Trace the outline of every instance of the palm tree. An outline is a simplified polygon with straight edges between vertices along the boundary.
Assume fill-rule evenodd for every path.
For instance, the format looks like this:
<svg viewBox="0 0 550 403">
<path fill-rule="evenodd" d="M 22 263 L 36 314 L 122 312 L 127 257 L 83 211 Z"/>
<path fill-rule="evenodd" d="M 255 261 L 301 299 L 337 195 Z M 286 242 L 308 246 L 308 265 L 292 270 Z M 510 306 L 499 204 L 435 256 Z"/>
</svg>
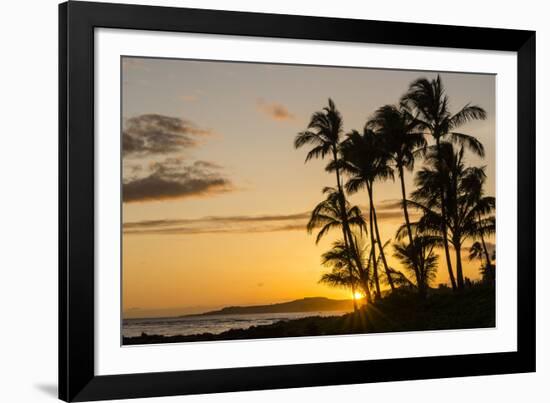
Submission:
<svg viewBox="0 0 550 403">
<path fill-rule="evenodd" d="M 359 272 L 354 265 L 350 264 L 351 261 L 350 256 L 351 252 L 347 249 L 343 240 L 336 240 L 333 244 L 331 249 L 322 255 L 322 264 L 331 268 L 331 271 L 322 275 L 320 282 L 333 286 L 350 288 L 353 297 L 354 311 L 357 311 L 357 302 L 355 297 L 357 286 L 361 287 L 366 299 L 367 303 L 370 302 L 370 295 L 368 269 L 363 273 Z"/>
<path fill-rule="evenodd" d="M 409 244 L 413 245 L 413 237 L 410 222 L 410 218 L 406 201 L 407 195 L 405 187 L 404 174 L 405 169 L 412 171 L 414 167 L 415 158 L 426 146 L 426 141 L 424 137 L 424 133 L 418 128 L 419 125 L 416 119 L 403 103 L 399 107 L 392 105 L 386 105 L 378 109 L 367 124 L 371 128 L 378 134 L 382 136 L 388 155 L 398 172 L 400 180 L 402 199 L 402 204 L 409 242 Z M 417 284 L 421 283 L 420 273 L 418 264 L 413 256 L 413 264 L 414 272 Z M 424 290 L 420 286 L 419 290 Z"/>
<path fill-rule="evenodd" d="M 355 292 L 357 284 L 357 276 L 354 272 L 354 267 L 351 263 L 350 252 L 343 241 L 339 240 L 333 244 L 332 249 L 326 252 L 322 256 L 322 265 L 331 267 L 331 271 L 322 275 L 320 282 L 333 286 L 337 286 L 346 288 L 350 288 L 352 295 L 355 296 Z M 357 303 L 354 297 L 353 298 L 352 297 L 353 303 L 354 311 L 358 311 Z"/>
<path fill-rule="evenodd" d="M 483 265 L 484 254 L 482 245 L 479 241 L 475 241 L 470 247 L 468 257 L 470 261 L 472 261 L 476 259 L 479 259 L 481 265 Z"/>
<path fill-rule="evenodd" d="M 321 256 L 322 265 L 331 267 L 331 271 L 322 275 L 320 282 L 336 287 L 351 288 L 351 295 L 355 297 L 355 290 L 357 285 L 357 276 L 354 272 L 354 267 L 351 263 L 352 259 L 350 259 L 350 251 L 342 240 L 339 240 L 332 244 L 332 248 Z M 353 297 L 353 310 L 357 312 L 357 302 Z"/>
<path fill-rule="evenodd" d="M 431 283 L 435 278 L 437 271 L 437 263 L 438 257 L 433 250 L 439 243 L 439 237 L 435 237 L 427 235 L 416 235 L 412 243 L 407 244 L 400 242 L 394 244 L 394 255 L 407 270 L 414 272 L 416 279 L 416 285 L 421 295 L 425 294 Z M 405 226 L 400 228 L 398 232 L 398 238 L 403 238 L 403 229 L 410 230 Z"/>
<path fill-rule="evenodd" d="M 375 242 L 378 244 L 379 250 L 391 290 L 395 288 L 387 262 L 381 241 L 373 198 L 373 189 L 375 180 L 384 180 L 389 178 L 393 178 L 393 170 L 388 164 L 388 155 L 384 151 L 380 136 L 378 136 L 371 130 L 365 127 L 363 133 L 361 134 L 355 130 L 348 134 L 346 139 L 341 143 L 341 150 L 343 158 L 340 162 L 340 166 L 350 177 L 346 183 L 346 190 L 350 193 L 355 193 L 366 186 L 369 198 L 370 212 L 371 254 L 372 262 L 374 266 L 373 273 L 376 283 L 376 294 L 379 299 L 380 295 L 380 289 L 378 280 L 375 247 Z M 337 168 L 334 164 L 328 168 Z M 374 238 L 373 230 L 377 238 Z"/>
<path fill-rule="evenodd" d="M 484 194 L 484 187 L 486 179 L 485 168 L 481 167 L 482 168 L 471 168 L 468 175 L 463 180 L 463 185 L 466 187 L 471 199 L 471 203 L 478 205 L 478 223 L 480 227 L 479 240 L 480 238 L 483 253 L 486 260 L 486 266 L 490 267 L 492 264 L 486 243 L 485 238 L 486 235 L 495 231 L 494 224 L 494 216 L 484 217 L 484 214 L 488 213 L 494 208 L 496 201 L 494 197 L 486 196 Z"/>
<path fill-rule="evenodd" d="M 402 272 L 390 266 L 388 269 L 389 276 L 386 275 L 385 282 L 389 284 L 389 279 L 393 282 L 394 286 L 398 286 L 400 288 L 406 287 L 407 288 L 413 288 L 415 287 L 414 283 L 410 281 L 406 275 Z M 392 240 L 387 240 L 383 246 L 384 252 L 390 244 Z M 382 258 L 379 256 L 379 260 Z"/>
<path fill-rule="evenodd" d="M 480 263 L 480 272 L 483 281 L 489 283 L 493 283 L 495 278 L 495 273 L 494 266 L 491 262 L 487 263 L 484 261 L 486 258 L 483 245 L 480 241 L 476 241 L 469 247 L 469 253 L 468 257 L 470 261 L 477 259 L 479 259 Z"/>
<path fill-rule="evenodd" d="M 351 227 L 357 228 L 361 232 L 366 231 L 366 226 L 364 218 L 360 209 L 356 206 L 351 206 L 347 201 L 342 210 L 341 208 L 339 191 L 333 188 L 327 187 L 322 191 L 326 195 L 326 199 L 319 203 L 313 210 L 309 221 L 307 225 L 307 229 L 310 234 L 315 229 L 319 229 L 316 238 L 316 244 L 333 229 L 343 229 L 344 221 Z M 351 277 L 353 271 L 352 267 L 354 262 L 360 278 L 364 278 L 364 268 L 354 237 L 350 243 L 348 237 L 348 241 L 344 241 L 343 248 L 346 252 L 341 256 L 348 260 L 347 265 Z M 368 291 L 368 285 L 364 284 L 364 288 Z M 371 295 L 366 291 L 367 296 Z"/>
<path fill-rule="evenodd" d="M 411 195 L 412 201 L 407 202 L 422 211 L 423 215 L 416 224 L 420 232 L 434 236 L 441 236 L 441 243 L 446 244 L 449 240 L 455 251 L 456 259 L 457 287 L 462 290 L 464 283 L 464 279 L 462 267 L 461 246 L 465 239 L 476 239 L 482 234 L 489 234 L 494 232 L 493 218 L 487 217 L 495 208 L 495 197 L 472 197 L 472 176 L 478 176 L 484 171 L 484 167 L 466 167 L 464 161 L 464 147 L 462 146 L 456 151 L 451 143 L 441 142 L 439 150 L 432 148 L 427 151 L 426 164 L 416 175 L 415 182 L 418 187 Z M 445 203 L 441 203 L 438 192 L 442 188 L 445 195 Z M 441 229 L 444 220 L 446 232 L 442 234 Z"/>
<path fill-rule="evenodd" d="M 323 159 L 328 156 L 331 158 L 329 165 L 333 164 L 336 177 L 337 194 L 337 201 L 340 211 L 346 211 L 346 200 L 342 184 L 339 166 L 340 140 L 343 130 L 343 119 L 340 113 L 337 109 L 332 99 L 329 98 L 327 107 L 324 107 L 322 111 L 315 112 L 311 118 L 306 131 L 298 133 L 294 141 L 294 146 L 297 150 L 307 144 L 313 145 L 313 147 L 308 153 L 306 157 L 305 162 L 315 158 L 319 158 Z M 344 242 L 347 248 L 353 251 L 357 251 L 353 241 L 350 226 L 345 213 L 341 218 L 341 225 Z M 353 258 L 359 270 L 363 271 L 360 260 L 355 252 Z"/>
<path fill-rule="evenodd" d="M 448 140 L 466 146 L 476 154 L 482 157 L 484 156 L 484 149 L 482 145 L 475 137 L 456 131 L 461 125 L 471 121 L 486 118 L 486 113 L 484 109 L 476 105 L 467 104 L 457 112 L 453 114 L 449 111 L 449 101 L 439 74 L 436 79 L 430 80 L 426 78 L 421 78 L 411 83 L 407 92 L 402 98 L 402 103 L 414 110 L 420 127 L 432 136 L 435 141 L 438 158 L 441 158 L 441 140 Z M 450 280 L 454 291 L 458 288 L 453 273 L 447 236 L 447 209 L 446 205 L 443 179 L 439 190 L 439 196 L 441 200 L 441 211 L 442 217 L 440 230 L 444 239 L 443 243 Z M 463 280 L 459 279 L 459 288 L 463 288 Z"/>
<path fill-rule="evenodd" d="M 348 288 L 352 290 L 352 297 L 354 313 L 358 311 L 358 307 L 357 302 L 355 298 L 355 287 L 354 285 L 357 279 L 348 271 L 348 267 L 344 265 L 340 261 L 339 263 L 333 262 L 335 263 L 331 263 L 332 267 L 331 271 L 323 274 L 319 282 L 333 287 L 337 287 Z"/>
</svg>

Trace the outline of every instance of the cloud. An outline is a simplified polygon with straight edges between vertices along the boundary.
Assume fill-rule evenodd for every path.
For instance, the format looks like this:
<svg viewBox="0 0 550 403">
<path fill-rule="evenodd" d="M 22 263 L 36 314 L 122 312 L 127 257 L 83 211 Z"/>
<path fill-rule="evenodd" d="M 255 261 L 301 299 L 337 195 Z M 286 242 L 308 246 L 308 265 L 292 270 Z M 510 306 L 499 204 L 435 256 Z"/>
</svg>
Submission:
<svg viewBox="0 0 550 403">
<path fill-rule="evenodd" d="M 184 164 L 180 158 L 168 158 L 161 162 L 155 162 L 150 165 L 148 173 L 144 176 L 128 180 L 123 183 L 123 202 L 128 203 L 134 202 L 155 201 L 211 195 L 231 191 L 233 187 L 230 181 L 221 175 L 220 171 L 221 167 L 216 164 L 205 161 L 196 161 L 191 164 Z"/>
<path fill-rule="evenodd" d="M 378 221 L 384 220 L 389 221 L 397 221 L 400 223 L 404 222 L 404 215 L 403 210 L 401 207 L 401 200 L 395 199 L 389 200 L 383 200 L 375 203 L 376 215 Z M 418 219 L 421 215 L 419 211 L 413 208 L 409 207 L 408 211 L 411 221 Z M 368 220 L 369 214 L 369 205 L 359 205 L 364 217 Z"/>
<path fill-rule="evenodd" d="M 306 225 L 310 215 L 309 211 L 304 213 L 273 215 L 243 216 L 210 216 L 193 219 L 150 220 L 126 223 L 123 225 L 125 234 L 203 234 L 240 233 L 254 233 L 269 232 L 292 231 L 298 230 L 305 231 Z"/>
<path fill-rule="evenodd" d="M 257 100 L 257 107 L 259 111 L 265 114 L 274 120 L 279 121 L 285 121 L 292 120 L 296 117 L 291 113 L 288 110 L 284 105 L 277 103 L 267 103 L 262 99 Z"/>
<path fill-rule="evenodd" d="M 400 199 L 386 199 L 376 203 L 377 210 L 378 209 L 401 209 L 402 207 L 402 200 Z"/>
<path fill-rule="evenodd" d="M 210 216 L 193 219 L 178 219 L 156 220 L 150 220 L 135 222 L 124 223 L 124 229 L 143 229 L 175 226 L 179 225 L 200 224 L 225 224 L 248 223 L 260 223 L 282 221 L 288 221 L 305 220 L 309 219 L 310 214 L 309 212 L 293 214 L 271 215 L 245 216 Z"/>
<path fill-rule="evenodd" d="M 196 234 L 261 233 L 291 231 L 306 231 L 306 225 L 310 217 L 310 212 L 300 212 L 302 213 L 267 215 L 212 216 L 190 219 L 179 219 L 149 220 L 125 223 L 123 227 L 125 234 L 189 235 Z M 386 210 L 382 208 L 377 211 L 377 217 L 380 222 L 384 221 L 403 220 L 403 210 Z M 366 218 L 369 206 L 360 206 Z M 411 213 L 411 219 L 415 214 Z"/>
<path fill-rule="evenodd" d="M 181 227 L 183 226 L 164 228 L 153 228 L 146 230 L 124 230 L 124 234 L 173 235 L 185 235 L 208 234 L 229 234 L 268 233 L 290 231 L 305 231 L 305 222 L 300 224 L 286 225 L 239 227 L 234 228 L 228 227 Z"/>
<path fill-rule="evenodd" d="M 195 218 L 148 220 L 124 223 L 123 228 L 125 234 L 140 234 L 179 235 L 202 234 L 257 233 L 292 231 L 306 231 L 306 225 L 312 213 L 308 212 L 281 214 L 246 215 L 210 216 Z M 391 221 L 403 222 L 403 210 L 394 208 L 398 200 L 380 201 L 377 206 L 377 216 L 379 223 Z M 368 219 L 368 206 L 361 205 L 364 217 Z M 410 211 L 411 220 L 417 219 L 420 215 L 415 211 Z"/>
<path fill-rule="evenodd" d="M 180 151 L 185 148 L 193 147 L 197 145 L 197 138 L 210 134 L 211 131 L 197 127 L 194 123 L 183 119 L 156 114 L 143 114 L 126 120 L 122 135 L 122 147 L 124 156 L 132 155 L 142 155 L 162 154 L 176 152 Z"/>
<path fill-rule="evenodd" d="M 403 210 L 380 210 L 376 209 L 376 215 L 378 220 L 397 220 L 404 221 L 404 219 Z M 409 215 L 411 219 L 418 217 L 419 216 L 412 211 L 409 211 Z M 367 209 L 365 214 L 366 218 L 368 214 L 368 210 Z"/>
</svg>

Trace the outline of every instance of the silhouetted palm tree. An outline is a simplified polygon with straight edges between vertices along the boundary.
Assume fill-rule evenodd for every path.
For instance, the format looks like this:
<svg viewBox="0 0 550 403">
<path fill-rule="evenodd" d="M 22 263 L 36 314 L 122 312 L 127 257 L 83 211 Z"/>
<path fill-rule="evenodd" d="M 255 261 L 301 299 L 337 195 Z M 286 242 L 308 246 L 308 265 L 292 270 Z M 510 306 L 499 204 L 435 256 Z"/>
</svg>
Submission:
<svg viewBox="0 0 550 403">
<path fill-rule="evenodd" d="M 327 107 L 324 107 L 322 111 L 315 112 L 310 119 L 307 130 L 299 133 L 295 138 L 294 145 L 296 149 L 308 144 L 313 146 L 306 156 L 305 162 L 315 158 L 319 158 L 323 159 L 328 156 L 331 158 L 329 165 L 334 165 L 333 171 L 335 172 L 337 189 L 337 201 L 340 211 L 345 211 L 347 203 L 342 185 L 339 165 L 340 141 L 343 129 L 343 120 L 333 101 L 329 98 Z M 345 213 L 341 218 L 342 220 L 341 224 L 343 237 L 346 247 L 355 252 L 353 258 L 355 263 L 360 271 L 363 271 L 360 260 L 357 255 L 356 248 L 353 242 L 350 226 L 347 220 Z"/>
<path fill-rule="evenodd" d="M 356 206 L 352 206 L 346 201 L 343 209 L 341 208 L 339 191 L 333 188 L 327 187 L 322 191 L 326 195 L 326 199 L 319 203 L 313 210 L 309 221 L 307 225 L 307 229 L 310 234 L 315 229 L 319 229 L 316 239 L 316 244 L 333 229 L 338 229 L 342 230 L 345 222 L 351 227 L 357 228 L 361 232 L 366 231 L 366 225 L 360 209 Z M 353 271 L 351 267 L 355 264 L 357 270 L 360 278 L 364 278 L 364 268 L 354 237 L 349 243 L 349 237 L 347 243 L 345 240 L 343 245 L 346 253 L 342 256 L 349 260 L 348 263 L 349 270 Z M 364 287 L 368 290 L 368 284 Z"/>
<path fill-rule="evenodd" d="M 463 183 L 471 199 L 470 203 L 478 205 L 478 222 L 480 229 L 479 235 L 478 236 L 481 242 L 482 249 L 486 262 L 487 267 L 490 267 L 492 264 L 486 243 L 485 236 L 495 231 L 494 216 L 484 216 L 494 209 L 496 202 L 495 197 L 485 196 L 484 191 L 484 187 L 486 179 L 485 168 L 481 167 L 482 168 L 470 168 L 467 176 L 463 179 Z"/>
<path fill-rule="evenodd" d="M 333 286 L 347 288 L 351 289 L 354 311 L 358 311 L 357 303 L 354 297 L 356 288 L 358 284 L 358 278 L 355 267 L 351 264 L 352 260 L 350 256 L 350 250 L 346 247 L 344 242 L 341 240 L 334 243 L 331 249 L 322 255 L 322 265 L 331 267 L 331 271 L 322 275 L 320 282 Z"/>
<path fill-rule="evenodd" d="M 475 241 L 470 247 L 468 257 L 470 261 L 477 259 L 479 259 L 481 265 L 483 265 L 484 254 L 482 245 L 479 241 Z"/>
<path fill-rule="evenodd" d="M 484 248 L 480 241 L 476 241 L 469 247 L 469 253 L 468 257 L 470 261 L 477 259 L 479 259 L 480 263 L 480 273 L 483 281 L 489 283 L 493 283 L 495 279 L 495 267 L 491 262 L 487 263 L 485 255 Z"/>
<path fill-rule="evenodd" d="M 378 244 L 380 253 L 390 288 L 394 290 L 394 286 L 381 241 L 377 220 L 376 211 L 374 204 L 373 192 L 374 182 L 378 180 L 385 180 L 389 178 L 393 178 L 393 169 L 387 164 L 389 156 L 385 152 L 381 141 L 381 137 L 376 135 L 373 131 L 365 127 L 363 133 L 361 134 L 355 130 L 348 134 L 346 139 L 341 144 L 342 159 L 339 164 L 345 172 L 350 176 L 346 184 L 346 190 L 350 193 L 355 193 L 362 188 L 366 188 L 369 196 L 370 212 L 371 255 L 373 264 L 373 275 L 376 282 L 376 294 L 379 299 L 380 295 L 380 289 L 378 279 L 375 249 L 375 242 Z M 374 239 L 373 229 L 376 235 L 376 239 Z"/>
<path fill-rule="evenodd" d="M 398 270 L 393 267 L 389 266 L 388 269 L 389 276 L 384 277 L 382 282 L 388 284 L 390 279 L 394 285 L 394 287 L 401 288 L 405 287 L 410 288 L 415 288 L 415 284 L 409 280 L 407 276 L 402 272 Z M 383 246 L 384 251 L 386 251 L 387 247 L 391 244 L 391 240 L 387 240 Z M 378 260 L 381 260 L 381 256 L 379 256 Z M 380 264 L 380 262 L 377 263 Z"/>
<path fill-rule="evenodd" d="M 408 209 L 406 201 L 407 195 L 405 187 L 404 174 L 405 169 L 412 171 L 414 167 L 415 158 L 426 146 L 426 142 L 423 131 L 419 129 L 419 123 L 405 105 L 396 106 L 392 105 L 385 105 L 377 110 L 367 124 L 371 128 L 378 134 L 382 136 L 385 148 L 399 175 L 401 188 L 402 200 L 402 204 L 409 242 L 412 246 L 413 238 Z M 418 264 L 413 255 L 413 259 L 412 263 L 417 284 L 422 284 Z M 419 291 L 424 292 L 423 288 L 419 286 Z"/>
<path fill-rule="evenodd" d="M 346 202 L 343 210 L 339 201 L 339 191 L 330 187 L 325 187 L 322 192 L 326 195 L 326 199 L 321 202 L 312 210 L 310 219 L 307 225 L 307 229 L 310 233 L 317 228 L 321 228 L 316 237 L 316 244 L 332 229 L 342 227 L 345 220 L 350 226 L 355 226 L 362 231 L 366 230 L 365 223 L 361 210 L 358 206 L 350 206 L 349 202 Z"/>
<path fill-rule="evenodd" d="M 407 92 L 402 98 L 402 103 L 414 110 L 421 128 L 429 133 L 435 140 L 438 158 L 440 158 L 441 141 L 445 140 L 466 146 L 479 156 L 484 156 L 484 149 L 482 145 L 475 137 L 455 131 L 462 125 L 473 120 L 486 119 L 486 113 L 484 109 L 475 105 L 466 105 L 456 113 L 452 114 L 449 110 L 449 102 L 439 74 L 436 79 L 430 80 L 426 78 L 421 78 L 411 83 Z M 440 180 L 441 185 L 439 189 L 439 196 L 441 200 L 441 213 L 443 218 L 441 222 L 441 233 L 444 239 L 444 247 L 449 276 L 453 289 L 458 288 L 453 273 L 448 244 L 446 223 L 447 215 L 443 180 Z M 463 280 L 459 278 L 459 288 L 463 288 Z"/>
<path fill-rule="evenodd" d="M 354 310 L 357 311 L 357 304 L 355 296 L 357 287 L 361 288 L 365 296 L 367 303 L 370 302 L 369 275 L 368 264 L 362 274 L 355 266 L 350 264 L 350 253 L 352 252 L 347 249 L 343 240 L 336 240 L 333 244 L 331 249 L 322 255 L 322 264 L 331 268 L 331 271 L 322 275 L 320 282 L 333 286 L 337 286 L 346 288 L 350 288 L 353 298 Z M 361 253 L 365 250 L 359 247 Z M 362 253 L 361 258 L 363 259 Z"/>
<path fill-rule="evenodd" d="M 406 269 L 413 272 L 416 277 L 416 287 L 420 290 L 424 290 L 420 293 L 424 295 L 432 282 L 435 278 L 437 271 L 437 262 L 438 258 L 433 249 L 440 244 L 439 236 L 435 237 L 427 235 L 414 236 L 413 243 L 406 244 L 402 242 L 394 243 L 394 255 Z M 403 228 L 408 232 L 408 229 L 404 226 L 398 232 L 398 238 L 403 238 Z M 418 276 L 415 275 L 418 270 Z"/>
<path fill-rule="evenodd" d="M 413 201 L 407 202 L 421 210 L 423 215 L 417 223 L 417 229 L 424 233 L 434 236 L 440 235 L 443 243 L 451 242 L 455 250 L 458 289 L 464 287 L 464 279 L 462 267 L 461 246 L 465 239 L 477 239 L 481 233 L 488 234 L 494 231 L 491 217 L 484 218 L 494 210 L 495 201 L 494 197 L 472 197 L 472 176 L 478 176 L 482 173 L 484 168 L 474 167 L 466 167 L 464 161 L 464 150 L 462 146 L 456 151 L 451 143 L 442 142 L 438 150 L 433 148 L 428 151 L 426 158 L 426 164 L 416 175 L 415 182 L 418 187 L 411 195 Z M 445 203 L 441 203 L 438 193 L 442 187 L 445 195 Z M 445 233 L 441 235 L 441 221 L 445 221 Z M 446 215 L 442 214 L 445 207 Z"/>
</svg>

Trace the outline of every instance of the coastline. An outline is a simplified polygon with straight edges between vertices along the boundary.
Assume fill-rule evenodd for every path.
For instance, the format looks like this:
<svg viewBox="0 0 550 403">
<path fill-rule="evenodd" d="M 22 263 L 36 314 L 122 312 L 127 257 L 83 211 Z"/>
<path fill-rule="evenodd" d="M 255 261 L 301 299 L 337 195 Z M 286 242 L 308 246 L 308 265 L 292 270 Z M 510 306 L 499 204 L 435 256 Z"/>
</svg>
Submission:
<svg viewBox="0 0 550 403">
<path fill-rule="evenodd" d="M 336 316 L 312 316 L 296 319 L 279 321 L 269 325 L 252 326 L 245 329 L 231 329 L 218 334 L 209 333 L 169 336 L 143 334 L 136 337 L 122 337 L 122 345 L 135 345 L 190 342 L 294 337 L 373 333 L 484 328 L 495 327 L 495 291 L 493 287 L 475 287 L 464 291 L 458 298 L 449 292 L 436 292 L 424 300 L 419 300 L 408 294 L 390 296 L 364 307 L 357 312 Z"/>
</svg>

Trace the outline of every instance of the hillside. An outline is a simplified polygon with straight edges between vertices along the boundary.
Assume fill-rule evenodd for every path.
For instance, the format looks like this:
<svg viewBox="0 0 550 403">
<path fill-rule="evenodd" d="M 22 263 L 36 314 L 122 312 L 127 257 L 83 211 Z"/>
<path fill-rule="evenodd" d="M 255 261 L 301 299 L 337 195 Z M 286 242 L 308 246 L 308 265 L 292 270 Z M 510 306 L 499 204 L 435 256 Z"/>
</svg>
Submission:
<svg viewBox="0 0 550 403">
<path fill-rule="evenodd" d="M 322 297 L 310 297 L 283 303 L 278 303 L 266 305 L 242 306 L 232 306 L 223 308 L 219 310 L 211 311 L 200 314 L 184 315 L 188 317 L 219 315 L 228 315 L 274 313 L 308 312 L 331 311 L 353 311 L 352 300 L 335 300 Z"/>
</svg>

